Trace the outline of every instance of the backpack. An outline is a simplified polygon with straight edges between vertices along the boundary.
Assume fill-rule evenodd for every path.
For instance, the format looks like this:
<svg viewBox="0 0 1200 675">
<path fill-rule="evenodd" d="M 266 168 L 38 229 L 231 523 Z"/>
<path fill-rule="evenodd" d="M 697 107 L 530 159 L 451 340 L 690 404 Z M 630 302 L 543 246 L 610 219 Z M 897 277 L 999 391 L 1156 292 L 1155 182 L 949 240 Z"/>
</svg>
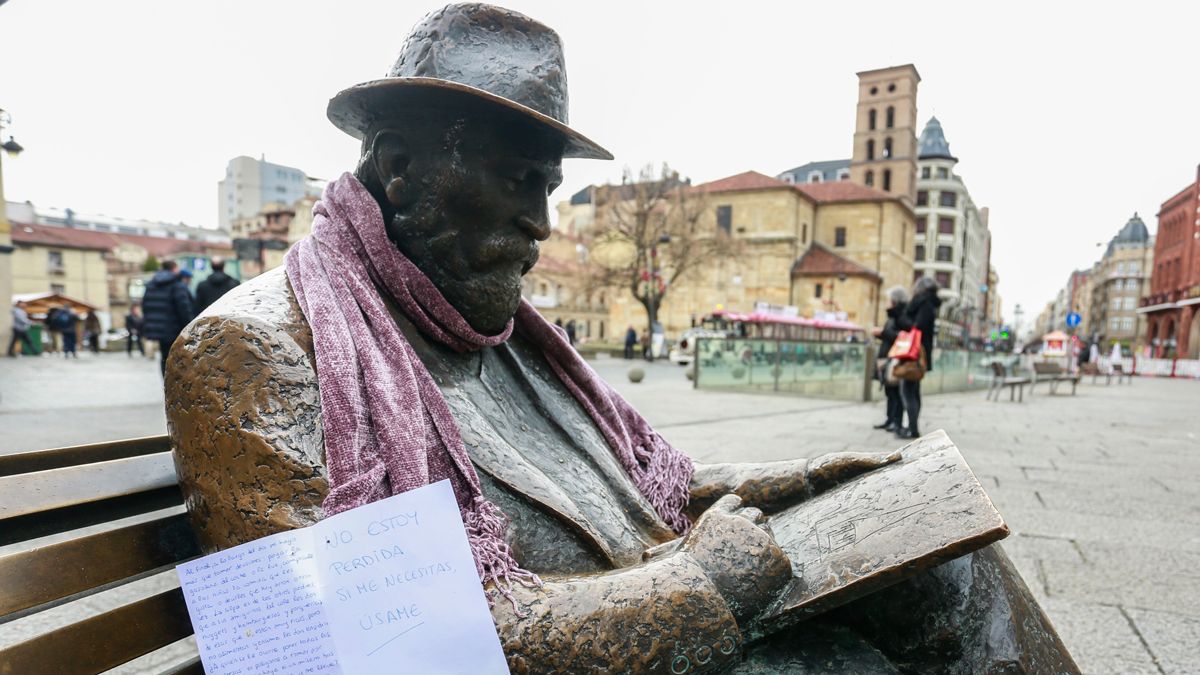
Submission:
<svg viewBox="0 0 1200 675">
<path fill-rule="evenodd" d="M 52 329 L 59 330 L 68 330 L 71 326 L 71 319 L 69 311 L 60 309 L 61 310 L 56 310 L 50 320 L 50 325 Z"/>
</svg>

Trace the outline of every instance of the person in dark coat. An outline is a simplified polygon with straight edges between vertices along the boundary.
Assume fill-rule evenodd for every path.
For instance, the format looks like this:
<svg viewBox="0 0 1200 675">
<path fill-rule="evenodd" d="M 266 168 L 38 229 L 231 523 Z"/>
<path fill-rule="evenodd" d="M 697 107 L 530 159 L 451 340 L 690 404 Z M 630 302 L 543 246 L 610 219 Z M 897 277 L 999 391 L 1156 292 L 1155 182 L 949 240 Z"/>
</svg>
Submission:
<svg viewBox="0 0 1200 675">
<path fill-rule="evenodd" d="M 880 347 L 877 354 L 878 378 L 883 386 L 887 401 L 885 421 L 873 428 L 894 432 L 902 428 L 904 408 L 901 397 L 899 384 L 890 384 L 885 380 L 884 371 L 887 355 L 900 331 L 897 322 L 898 317 L 903 314 L 908 301 L 908 292 L 900 285 L 888 290 L 890 305 L 886 313 L 888 318 L 884 326 L 877 335 L 880 340 Z"/>
<path fill-rule="evenodd" d="M 634 358 L 634 351 L 638 341 L 638 337 L 637 333 L 633 327 L 629 326 L 626 331 L 624 343 L 624 358 L 627 360 Z"/>
<path fill-rule="evenodd" d="M 576 322 L 572 319 L 567 322 L 565 329 L 569 343 L 574 346 L 576 342 Z"/>
<path fill-rule="evenodd" d="M 213 257 L 211 261 L 213 272 L 197 286 L 196 292 L 195 313 L 200 314 L 209 306 L 226 293 L 239 285 L 239 281 L 224 272 L 224 260 L 219 257 Z"/>
<path fill-rule="evenodd" d="M 130 312 L 125 316 L 125 327 L 128 333 L 127 344 L 127 356 L 132 356 L 132 351 L 135 345 L 140 353 L 145 357 L 145 351 L 143 341 L 144 318 L 141 313 L 140 306 L 134 303 L 130 308 Z"/>
<path fill-rule="evenodd" d="M 923 276 L 916 281 L 913 287 L 912 297 L 902 313 L 897 316 L 896 323 L 900 330 L 918 329 L 922 332 L 921 342 L 925 356 L 924 362 L 926 373 L 932 371 L 933 344 L 938 310 L 941 302 L 937 295 L 939 287 L 936 281 L 931 277 Z M 921 406 L 920 381 L 900 381 L 900 393 L 909 426 L 897 429 L 896 433 L 899 438 L 915 438 L 920 435 L 918 421 Z"/>
<path fill-rule="evenodd" d="M 160 367 L 165 375 L 165 364 L 172 344 L 178 336 L 194 316 L 191 294 L 180 277 L 176 261 L 165 261 L 162 267 L 151 279 L 142 300 L 144 319 L 144 337 L 158 341 L 160 345 Z"/>
<path fill-rule="evenodd" d="M 93 354 L 98 354 L 100 347 L 100 335 L 102 331 L 102 325 L 98 317 L 94 311 L 90 311 L 84 316 L 83 326 L 85 343 Z"/>
</svg>

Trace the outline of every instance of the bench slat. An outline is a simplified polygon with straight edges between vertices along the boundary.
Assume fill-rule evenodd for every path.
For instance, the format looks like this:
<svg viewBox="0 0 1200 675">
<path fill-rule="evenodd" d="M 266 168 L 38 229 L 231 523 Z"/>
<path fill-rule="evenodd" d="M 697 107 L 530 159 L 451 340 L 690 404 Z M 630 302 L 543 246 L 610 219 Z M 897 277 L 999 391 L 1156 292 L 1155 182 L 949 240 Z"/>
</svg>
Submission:
<svg viewBox="0 0 1200 675">
<path fill-rule="evenodd" d="M 58 629 L 4 649 L 0 649 L 0 666 L 4 673 L 100 673 L 191 635 L 192 629 L 181 590 L 174 589 Z"/>
<path fill-rule="evenodd" d="M 6 519 L 0 522 L 0 546 L 6 546 L 82 528 L 109 523 L 125 518 L 149 513 L 183 505 L 182 493 L 177 484 L 169 487 L 134 494 Z"/>
<path fill-rule="evenodd" d="M 45 609 L 47 603 L 58 604 L 103 590 L 112 584 L 146 575 L 184 559 L 200 554 L 186 514 L 177 514 L 146 522 L 0 557 L 0 623 L 25 615 L 30 608 Z"/>
<path fill-rule="evenodd" d="M 170 437 L 163 435 L 155 436 L 18 453 L 0 456 L 0 476 L 6 476 L 124 458 L 171 451 Z"/>
<path fill-rule="evenodd" d="M 201 662 L 199 656 L 196 656 L 183 663 L 178 665 L 162 674 L 164 675 L 206 675 Z"/>
<path fill-rule="evenodd" d="M 153 454 L 9 476 L 0 477 L 0 521 L 14 517 L 172 486 L 178 482 L 171 452 Z"/>
</svg>

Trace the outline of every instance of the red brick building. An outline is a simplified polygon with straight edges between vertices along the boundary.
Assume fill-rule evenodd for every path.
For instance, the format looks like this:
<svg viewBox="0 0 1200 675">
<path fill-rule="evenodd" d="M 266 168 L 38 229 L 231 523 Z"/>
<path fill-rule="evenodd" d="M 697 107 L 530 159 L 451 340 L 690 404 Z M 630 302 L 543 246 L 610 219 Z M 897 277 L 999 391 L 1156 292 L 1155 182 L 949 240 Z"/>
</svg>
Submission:
<svg viewBox="0 0 1200 675">
<path fill-rule="evenodd" d="M 1196 181 L 1162 204 L 1158 217 L 1158 227 L 1149 295 L 1141 299 L 1138 312 L 1146 314 L 1148 319 L 1148 336 L 1154 355 L 1159 357 L 1200 358 L 1200 166 Z"/>
</svg>

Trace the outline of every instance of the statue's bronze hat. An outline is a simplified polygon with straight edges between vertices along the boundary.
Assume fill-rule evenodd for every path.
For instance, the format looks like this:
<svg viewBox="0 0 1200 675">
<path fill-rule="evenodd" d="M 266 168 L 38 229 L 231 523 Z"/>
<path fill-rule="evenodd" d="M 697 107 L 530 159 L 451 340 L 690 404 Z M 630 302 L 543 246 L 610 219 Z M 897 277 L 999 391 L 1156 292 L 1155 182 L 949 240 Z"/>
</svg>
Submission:
<svg viewBox="0 0 1200 675">
<path fill-rule="evenodd" d="M 515 111 L 561 134 L 566 141 L 564 157 L 612 159 L 612 153 L 568 126 L 568 99 L 564 57 L 560 38 L 552 29 L 516 12 L 484 3 L 451 4 L 426 16 L 409 34 L 395 63 L 387 77 L 353 86 L 337 94 L 330 102 L 326 114 L 337 127 L 360 140 L 374 122 L 387 117 L 389 110 L 461 98 L 464 103 L 484 101 Z"/>
</svg>

